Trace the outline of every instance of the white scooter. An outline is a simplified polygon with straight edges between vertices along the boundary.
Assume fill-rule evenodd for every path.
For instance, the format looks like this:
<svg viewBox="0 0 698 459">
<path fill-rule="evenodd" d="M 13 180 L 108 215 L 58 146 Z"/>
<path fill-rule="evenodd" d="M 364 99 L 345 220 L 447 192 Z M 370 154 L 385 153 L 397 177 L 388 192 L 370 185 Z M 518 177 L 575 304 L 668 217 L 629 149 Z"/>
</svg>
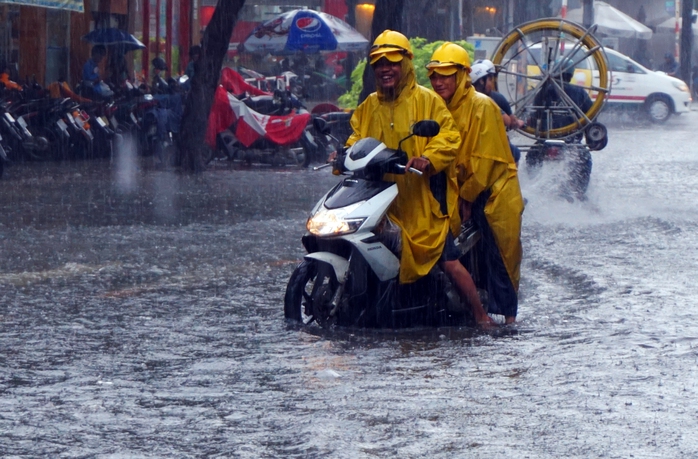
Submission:
<svg viewBox="0 0 698 459">
<path fill-rule="evenodd" d="M 354 327 L 403 328 L 417 326 L 465 325 L 472 319 L 447 277 L 436 265 L 427 276 L 411 284 L 398 284 L 399 256 L 401 238 L 400 229 L 386 217 L 386 213 L 398 194 L 397 184 L 383 180 L 384 173 L 404 174 L 408 156 L 400 148 L 393 150 L 375 138 L 365 138 L 357 142 L 332 164 L 335 169 L 348 176 L 329 191 L 315 206 L 307 222 L 308 233 L 301 239 L 308 253 L 293 273 L 288 283 L 284 301 L 285 319 L 307 325 L 315 322 L 327 329 L 335 326 Z M 475 257 L 475 251 L 470 250 L 479 239 L 479 232 L 471 226 L 462 231 L 456 242 L 465 257 Z M 415 123 L 411 134 L 399 143 L 412 136 L 433 137 L 439 133 L 439 125 L 435 121 L 425 120 Z M 323 131 L 322 120 L 318 120 L 318 130 Z M 409 173 L 422 173 L 411 168 Z M 474 260 L 469 260 L 473 266 L 478 265 Z"/>
</svg>

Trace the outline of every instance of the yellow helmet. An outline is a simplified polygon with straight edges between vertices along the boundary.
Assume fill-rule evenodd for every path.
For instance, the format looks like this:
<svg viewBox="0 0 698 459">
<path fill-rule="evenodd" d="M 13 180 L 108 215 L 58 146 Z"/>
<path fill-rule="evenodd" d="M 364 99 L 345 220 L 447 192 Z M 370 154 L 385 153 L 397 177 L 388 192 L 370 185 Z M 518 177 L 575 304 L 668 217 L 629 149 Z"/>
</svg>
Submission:
<svg viewBox="0 0 698 459">
<path fill-rule="evenodd" d="M 442 75 L 448 76 L 456 73 L 458 69 L 463 68 L 470 71 L 470 58 L 468 52 L 463 48 L 455 43 L 445 42 L 433 52 L 430 62 L 425 66 L 429 71 L 429 76 L 435 71 Z"/>
<path fill-rule="evenodd" d="M 371 66 L 381 58 L 385 57 L 392 62 L 398 62 L 402 60 L 405 55 L 412 59 L 413 55 L 409 41 L 404 35 L 399 32 L 390 30 L 385 30 L 376 38 L 369 52 L 369 58 Z"/>
</svg>

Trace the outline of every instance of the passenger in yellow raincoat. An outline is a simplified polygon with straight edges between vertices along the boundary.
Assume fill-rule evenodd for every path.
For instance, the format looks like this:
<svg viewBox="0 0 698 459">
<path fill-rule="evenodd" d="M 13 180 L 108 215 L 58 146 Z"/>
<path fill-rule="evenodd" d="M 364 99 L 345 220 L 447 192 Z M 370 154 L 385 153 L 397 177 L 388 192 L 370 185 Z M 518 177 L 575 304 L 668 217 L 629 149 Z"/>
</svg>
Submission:
<svg viewBox="0 0 698 459">
<path fill-rule="evenodd" d="M 520 239 L 521 219 L 524 205 L 519 183 L 517 168 L 512 155 L 498 106 L 488 97 L 475 91 L 470 82 L 470 60 L 466 51 L 458 45 L 446 42 L 436 50 L 427 66 L 432 87 L 446 102 L 461 133 L 462 141 L 457 162 L 462 219 L 469 219 L 472 208 L 472 216 L 480 228 L 483 238 L 484 262 L 486 266 L 486 286 L 489 296 L 489 313 L 505 315 L 506 324 L 514 322 L 517 314 L 522 247 Z"/>
<path fill-rule="evenodd" d="M 402 228 L 402 248 L 400 270 L 400 283 L 411 283 L 428 274 L 437 262 L 456 285 L 461 295 L 471 305 L 476 322 L 482 326 L 492 325 L 493 321 L 485 312 L 471 277 L 458 261 L 453 236 L 449 234 L 451 215 L 455 216 L 457 227 L 457 183 L 455 175 L 455 160 L 460 138 L 452 117 L 442 100 L 431 91 L 416 83 L 411 51 L 408 39 L 398 32 L 387 30 L 377 37 L 369 53 L 369 59 L 376 75 L 377 92 L 370 95 L 355 111 L 351 120 L 353 131 L 346 144 L 351 145 L 364 137 L 372 137 L 380 140 L 390 148 L 397 148 L 400 140 L 408 136 L 414 122 L 431 118 L 440 124 L 440 133 L 433 138 L 412 137 L 401 144 L 408 157 L 408 166 L 424 172 L 423 176 L 410 173 L 402 175 L 386 175 L 386 180 L 394 180 L 398 186 L 398 196 L 389 210 L 389 217 Z M 441 181 L 441 199 L 446 212 L 442 212 L 442 205 L 431 191 L 430 184 L 432 179 Z"/>
</svg>

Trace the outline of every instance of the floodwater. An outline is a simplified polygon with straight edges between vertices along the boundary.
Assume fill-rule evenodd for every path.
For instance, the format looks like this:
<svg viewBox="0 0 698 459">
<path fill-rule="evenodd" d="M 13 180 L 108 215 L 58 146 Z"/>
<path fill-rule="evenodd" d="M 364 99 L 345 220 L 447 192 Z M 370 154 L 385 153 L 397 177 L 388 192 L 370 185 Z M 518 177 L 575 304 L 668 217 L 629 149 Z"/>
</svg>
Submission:
<svg viewBox="0 0 698 459">
<path fill-rule="evenodd" d="M 196 178 L 150 167 L 148 161 L 124 157 L 112 164 L 107 161 L 13 165 L 0 182 L 0 447 L 2 457 L 97 457 L 101 458 L 224 457 L 257 458 L 295 457 L 374 458 L 520 457 L 525 458 L 600 457 L 616 458 L 695 457 L 698 452 L 698 330 L 696 273 L 698 266 L 698 150 L 694 146 L 698 113 L 690 112 L 659 128 L 642 123 L 610 124 L 610 146 L 595 155 L 588 202 L 571 203 L 553 198 L 522 172 L 522 186 L 528 202 L 523 227 L 524 258 L 518 324 L 512 333 L 483 333 L 464 328 L 394 332 L 302 330 L 284 323 L 282 301 L 286 281 L 303 254 L 300 238 L 309 208 L 337 180 L 329 172 L 242 166 L 219 162 Z"/>
</svg>

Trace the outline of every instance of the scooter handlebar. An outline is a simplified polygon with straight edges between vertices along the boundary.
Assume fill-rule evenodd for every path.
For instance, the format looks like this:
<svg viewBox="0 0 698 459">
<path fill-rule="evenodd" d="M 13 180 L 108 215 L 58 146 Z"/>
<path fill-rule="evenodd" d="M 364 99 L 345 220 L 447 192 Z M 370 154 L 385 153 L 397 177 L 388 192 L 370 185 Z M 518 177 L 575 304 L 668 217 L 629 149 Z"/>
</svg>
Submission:
<svg viewBox="0 0 698 459">
<path fill-rule="evenodd" d="M 330 163 L 326 163 L 322 165 L 314 167 L 313 166 L 313 171 L 317 171 L 328 167 L 332 167 L 333 165 L 331 162 Z"/>
<path fill-rule="evenodd" d="M 395 167 L 404 173 L 405 172 L 410 172 L 415 174 L 422 177 L 423 173 L 422 172 L 415 168 L 411 167 L 408 169 L 406 169 L 406 166 L 397 164 Z"/>
</svg>

